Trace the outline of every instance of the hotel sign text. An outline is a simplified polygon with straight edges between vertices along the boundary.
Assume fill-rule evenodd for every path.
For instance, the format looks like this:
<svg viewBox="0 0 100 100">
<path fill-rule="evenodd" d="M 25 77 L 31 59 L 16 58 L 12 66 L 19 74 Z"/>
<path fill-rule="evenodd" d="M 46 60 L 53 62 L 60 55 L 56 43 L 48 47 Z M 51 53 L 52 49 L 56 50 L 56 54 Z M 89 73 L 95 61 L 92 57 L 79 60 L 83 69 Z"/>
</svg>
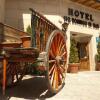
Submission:
<svg viewBox="0 0 100 100">
<path fill-rule="evenodd" d="M 71 9 L 73 8 L 68 8 L 68 16 L 64 16 L 64 21 L 71 22 L 74 24 L 79 24 L 84 26 L 91 27 L 98 29 L 99 29 L 99 24 L 94 23 L 94 20 L 92 14 L 86 13 L 82 11 Z"/>
</svg>

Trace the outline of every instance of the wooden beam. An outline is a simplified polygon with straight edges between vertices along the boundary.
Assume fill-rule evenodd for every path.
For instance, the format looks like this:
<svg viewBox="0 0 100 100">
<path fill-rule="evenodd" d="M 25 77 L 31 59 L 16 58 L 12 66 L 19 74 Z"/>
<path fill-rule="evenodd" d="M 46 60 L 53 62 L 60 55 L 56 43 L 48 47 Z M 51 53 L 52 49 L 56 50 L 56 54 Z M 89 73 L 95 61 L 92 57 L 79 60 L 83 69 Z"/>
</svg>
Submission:
<svg viewBox="0 0 100 100">
<path fill-rule="evenodd" d="M 85 0 L 85 1 L 81 3 L 84 5 L 86 5 L 84 4 L 91 2 L 87 0 Z"/>
<path fill-rule="evenodd" d="M 97 9 L 100 10 L 100 8 Z"/>
<path fill-rule="evenodd" d="M 98 10 L 100 6 L 100 3 L 96 2 L 96 0 L 70 0 L 73 2 L 81 4 L 88 7 L 93 8 Z"/>
<path fill-rule="evenodd" d="M 92 0 L 89 1 L 84 3 L 84 5 L 88 5 L 86 6 L 93 4 L 94 3 L 96 3 Z"/>
<path fill-rule="evenodd" d="M 95 3 L 93 1 L 89 1 L 85 3 L 83 4 L 85 5 L 89 5 Z"/>
<path fill-rule="evenodd" d="M 79 0 L 76 2 L 84 4 L 82 3 L 87 1 L 88 0 Z"/>
<path fill-rule="evenodd" d="M 96 8 L 100 7 L 100 4 L 95 4 L 90 7 Z"/>
<path fill-rule="evenodd" d="M 2 89 L 3 95 L 5 95 L 6 83 L 6 73 L 7 61 L 6 57 L 4 55 L 3 64 L 3 84 Z"/>
<path fill-rule="evenodd" d="M 79 1 L 77 0 L 70 0 L 73 2 Z"/>
<path fill-rule="evenodd" d="M 92 2 L 91 3 L 86 5 L 86 6 L 90 7 L 96 3 Z"/>
<path fill-rule="evenodd" d="M 100 6 L 96 7 L 94 8 L 96 9 L 100 9 Z"/>
</svg>

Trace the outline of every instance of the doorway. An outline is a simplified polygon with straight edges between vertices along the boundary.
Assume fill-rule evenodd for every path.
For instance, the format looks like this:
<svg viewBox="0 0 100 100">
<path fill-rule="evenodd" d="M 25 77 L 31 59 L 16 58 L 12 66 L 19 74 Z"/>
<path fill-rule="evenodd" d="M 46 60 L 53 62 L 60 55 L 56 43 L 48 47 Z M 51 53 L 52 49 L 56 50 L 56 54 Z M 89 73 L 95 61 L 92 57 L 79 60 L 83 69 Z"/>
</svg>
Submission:
<svg viewBox="0 0 100 100">
<path fill-rule="evenodd" d="M 90 41 L 92 36 L 87 34 L 79 33 L 72 33 L 71 36 L 71 38 L 74 38 L 77 43 L 78 53 L 80 63 L 79 70 L 80 71 L 86 71 L 90 70 L 90 64 L 89 51 L 89 47 Z"/>
<path fill-rule="evenodd" d="M 86 42 L 81 43 L 79 41 L 77 45 L 79 57 L 80 61 L 80 65 L 79 70 L 81 71 L 86 70 L 90 70 L 89 61 L 89 44 L 90 43 Z"/>
</svg>

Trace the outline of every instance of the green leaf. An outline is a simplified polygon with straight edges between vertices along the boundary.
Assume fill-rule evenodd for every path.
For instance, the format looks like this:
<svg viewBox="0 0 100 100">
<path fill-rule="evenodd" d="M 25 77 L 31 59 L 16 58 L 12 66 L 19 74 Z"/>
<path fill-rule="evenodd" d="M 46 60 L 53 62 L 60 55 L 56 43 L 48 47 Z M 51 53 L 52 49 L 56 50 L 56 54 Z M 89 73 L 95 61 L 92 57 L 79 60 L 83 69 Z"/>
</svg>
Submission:
<svg viewBox="0 0 100 100">
<path fill-rule="evenodd" d="M 70 54 L 69 59 L 70 64 L 71 63 L 78 63 L 79 61 L 78 50 L 76 41 L 73 39 L 71 39 Z"/>
</svg>

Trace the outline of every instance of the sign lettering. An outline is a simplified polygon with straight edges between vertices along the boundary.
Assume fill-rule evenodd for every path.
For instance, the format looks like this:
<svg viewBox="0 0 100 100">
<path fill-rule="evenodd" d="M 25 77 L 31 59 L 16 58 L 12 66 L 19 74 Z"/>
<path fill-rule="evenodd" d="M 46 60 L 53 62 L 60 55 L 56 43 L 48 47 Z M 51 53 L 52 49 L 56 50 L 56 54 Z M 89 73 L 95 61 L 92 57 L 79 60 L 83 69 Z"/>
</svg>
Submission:
<svg viewBox="0 0 100 100">
<path fill-rule="evenodd" d="M 94 23 L 94 20 L 92 14 L 87 13 L 82 11 L 71 9 L 73 8 L 68 8 L 68 16 L 64 16 L 64 21 L 71 22 L 74 24 L 79 24 L 84 26 L 91 27 L 98 29 L 99 29 L 99 24 Z"/>
</svg>

